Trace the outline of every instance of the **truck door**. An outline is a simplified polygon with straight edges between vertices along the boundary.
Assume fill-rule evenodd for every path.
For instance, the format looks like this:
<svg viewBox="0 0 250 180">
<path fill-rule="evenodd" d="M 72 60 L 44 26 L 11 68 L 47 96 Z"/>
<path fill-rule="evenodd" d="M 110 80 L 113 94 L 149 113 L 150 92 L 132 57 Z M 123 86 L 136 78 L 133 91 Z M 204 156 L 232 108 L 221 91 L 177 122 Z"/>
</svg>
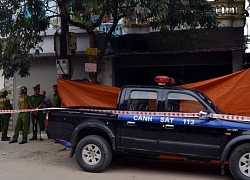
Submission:
<svg viewBox="0 0 250 180">
<path fill-rule="evenodd" d="M 193 155 L 207 157 L 219 157 L 221 141 L 223 130 L 221 127 L 221 121 L 216 119 L 202 120 L 197 117 L 185 117 L 184 113 L 198 113 L 202 110 L 206 110 L 208 108 L 201 101 L 194 96 L 190 94 L 176 91 L 177 92 L 171 92 L 164 94 L 165 100 L 166 98 L 165 105 L 166 111 L 171 112 L 177 112 L 178 116 L 168 117 L 161 117 L 160 120 L 161 128 L 158 132 L 159 138 L 159 151 L 163 153 L 169 153 L 179 155 Z"/>
<path fill-rule="evenodd" d="M 157 108 L 157 100 L 159 96 L 162 96 L 161 91 L 142 89 L 144 90 L 133 90 L 129 91 L 128 98 L 126 106 L 128 111 L 125 113 L 118 115 L 117 126 L 117 144 L 118 148 L 134 150 L 134 151 L 138 150 L 149 151 L 156 151 L 158 147 L 157 141 L 157 129 L 159 129 L 160 124 L 155 122 L 153 115 L 143 115 L 143 111 L 145 113 L 151 112 L 155 112 Z"/>
</svg>

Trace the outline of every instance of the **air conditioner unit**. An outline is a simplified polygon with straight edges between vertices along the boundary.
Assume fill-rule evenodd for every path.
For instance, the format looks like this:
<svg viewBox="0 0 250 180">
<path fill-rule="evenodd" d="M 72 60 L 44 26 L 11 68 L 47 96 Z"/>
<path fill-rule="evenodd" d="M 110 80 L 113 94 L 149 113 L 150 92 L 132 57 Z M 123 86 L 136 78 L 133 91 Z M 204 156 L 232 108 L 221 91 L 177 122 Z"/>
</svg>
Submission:
<svg viewBox="0 0 250 180">
<path fill-rule="evenodd" d="M 67 59 L 60 59 L 56 60 L 57 75 L 58 74 L 69 74 L 69 60 Z"/>
</svg>

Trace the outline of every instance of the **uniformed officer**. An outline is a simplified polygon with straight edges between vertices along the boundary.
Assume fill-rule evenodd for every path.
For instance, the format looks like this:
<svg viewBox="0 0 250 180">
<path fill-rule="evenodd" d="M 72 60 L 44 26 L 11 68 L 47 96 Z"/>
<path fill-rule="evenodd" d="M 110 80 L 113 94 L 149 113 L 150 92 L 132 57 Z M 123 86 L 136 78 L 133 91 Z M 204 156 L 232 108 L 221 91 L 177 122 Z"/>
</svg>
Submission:
<svg viewBox="0 0 250 180">
<path fill-rule="evenodd" d="M 42 111 L 33 111 L 31 117 L 33 128 L 33 135 L 31 139 L 29 140 L 37 140 L 37 124 L 39 124 L 40 132 L 40 140 L 43 140 L 41 136 L 41 131 L 44 131 L 45 127 L 43 119 L 43 115 Z M 31 108 L 34 109 L 41 109 L 43 107 L 44 95 L 43 97 L 40 93 L 40 84 L 39 84 L 34 87 L 33 86 L 34 92 L 34 93 L 31 97 Z"/>
<path fill-rule="evenodd" d="M 9 141 L 10 139 L 11 138 L 7 136 L 8 126 L 9 128 L 9 123 L 11 115 L 11 113 L 6 113 L 8 114 L 0 114 L 0 116 L 2 127 L 2 135 L 1 140 L 4 141 Z M 0 110 L 12 110 L 13 108 L 11 104 L 9 99 L 6 98 L 6 97 L 8 93 L 6 89 L 1 89 L 0 92 Z"/>
<path fill-rule="evenodd" d="M 61 99 L 58 93 L 57 89 L 57 85 L 53 85 L 53 92 L 54 90 L 53 99 L 53 107 L 61 107 L 62 100 Z"/>
<path fill-rule="evenodd" d="M 18 115 L 16 122 L 15 128 L 14 132 L 15 130 L 12 140 L 8 143 L 16 143 L 19 135 L 20 128 L 23 126 L 22 137 L 22 141 L 18 144 L 23 144 L 27 143 L 28 131 L 29 124 L 29 120 L 30 112 L 20 112 Z M 19 90 L 19 93 L 18 106 L 20 110 L 25 109 L 29 109 L 30 105 L 30 98 L 31 97 L 27 96 L 27 87 L 23 86 L 19 86 L 17 89 Z"/>
</svg>

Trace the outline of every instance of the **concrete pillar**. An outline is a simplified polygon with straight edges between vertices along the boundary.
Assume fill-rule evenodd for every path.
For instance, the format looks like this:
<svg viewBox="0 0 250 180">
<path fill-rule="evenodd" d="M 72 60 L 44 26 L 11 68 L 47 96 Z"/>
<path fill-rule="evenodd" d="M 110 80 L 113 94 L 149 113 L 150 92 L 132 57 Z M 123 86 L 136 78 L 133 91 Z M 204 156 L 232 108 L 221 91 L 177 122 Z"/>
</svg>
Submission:
<svg viewBox="0 0 250 180">
<path fill-rule="evenodd" d="M 235 72 L 242 70 L 243 64 L 243 59 L 244 51 L 242 50 L 240 51 L 232 51 L 232 71 Z"/>
</svg>

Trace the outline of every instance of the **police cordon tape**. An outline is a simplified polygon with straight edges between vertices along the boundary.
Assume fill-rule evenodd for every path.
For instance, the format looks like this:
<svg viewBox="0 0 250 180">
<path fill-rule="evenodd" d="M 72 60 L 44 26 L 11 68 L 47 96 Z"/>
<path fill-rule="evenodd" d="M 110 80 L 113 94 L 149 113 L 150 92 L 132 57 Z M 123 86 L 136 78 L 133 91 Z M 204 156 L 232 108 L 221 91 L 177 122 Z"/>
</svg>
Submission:
<svg viewBox="0 0 250 180">
<path fill-rule="evenodd" d="M 57 109 L 59 108 L 43 108 L 41 109 L 25 109 L 11 110 L 0 110 L 0 114 L 1 114 L 12 113 L 10 114 L 15 113 L 30 112 L 32 112 L 44 110 L 48 110 Z"/>
<path fill-rule="evenodd" d="M 109 110 L 105 110 L 89 109 L 85 109 L 86 111 L 97 112 L 101 112 L 115 114 L 120 114 L 135 115 L 139 115 L 156 116 L 161 116 L 178 117 L 188 117 L 193 118 L 191 117 L 197 118 L 195 117 L 200 117 L 200 113 L 190 113 L 172 112 L 154 112 L 136 111 L 127 111 Z M 234 121 L 239 121 L 250 122 L 250 117 L 244 116 L 231 115 L 223 114 L 209 114 L 210 119 L 211 118 L 227 120 Z M 83 110 L 82 108 L 81 110 Z"/>
<path fill-rule="evenodd" d="M 74 109 L 73 110 L 76 110 L 83 111 L 100 113 L 104 113 L 128 115 L 134 115 L 153 116 L 163 116 L 176 117 L 195 118 L 200 117 L 200 113 L 191 113 L 171 112 L 156 112 L 136 111 L 128 111 L 112 110 L 92 109 Z M 250 117 L 246 116 L 229 115 L 225 114 L 209 114 L 209 116 L 210 118 L 227 120 L 232 121 L 250 122 Z M 54 110 L 72 110 L 72 109 L 73 108 L 61 107 L 63 108 L 49 108 L 33 109 L 29 109 L 9 110 L 0 110 L 0 114 L 13 113 L 32 112 L 38 111 L 42 111 L 47 110 L 45 111 Z"/>
</svg>

